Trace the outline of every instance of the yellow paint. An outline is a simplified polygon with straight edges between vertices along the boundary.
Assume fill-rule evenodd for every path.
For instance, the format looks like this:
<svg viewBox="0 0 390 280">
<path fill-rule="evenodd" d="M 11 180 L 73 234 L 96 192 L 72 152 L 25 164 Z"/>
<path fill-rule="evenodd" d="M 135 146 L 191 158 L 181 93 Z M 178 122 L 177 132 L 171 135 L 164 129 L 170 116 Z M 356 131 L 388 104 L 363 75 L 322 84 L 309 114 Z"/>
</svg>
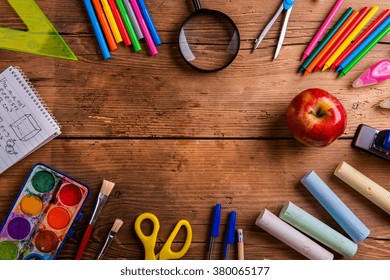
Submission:
<svg viewBox="0 0 390 280">
<path fill-rule="evenodd" d="M 34 216 L 38 214 L 42 209 L 43 205 L 42 200 L 38 197 L 34 195 L 27 195 L 23 197 L 20 203 L 20 207 L 23 213 L 30 216 Z"/>
</svg>

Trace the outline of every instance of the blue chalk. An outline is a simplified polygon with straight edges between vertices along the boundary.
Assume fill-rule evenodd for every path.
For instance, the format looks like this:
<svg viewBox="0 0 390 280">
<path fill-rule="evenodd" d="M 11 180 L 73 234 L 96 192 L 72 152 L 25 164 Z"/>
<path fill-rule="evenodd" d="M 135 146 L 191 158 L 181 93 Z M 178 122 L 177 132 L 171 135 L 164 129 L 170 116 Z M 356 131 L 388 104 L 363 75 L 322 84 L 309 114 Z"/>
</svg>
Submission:
<svg viewBox="0 0 390 280">
<path fill-rule="evenodd" d="M 364 240 L 370 233 L 370 231 L 359 219 L 342 201 L 323 181 L 314 171 L 310 171 L 309 173 L 304 176 L 301 180 L 302 183 L 309 191 L 320 203 L 355 242 L 360 242 Z"/>
</svg>

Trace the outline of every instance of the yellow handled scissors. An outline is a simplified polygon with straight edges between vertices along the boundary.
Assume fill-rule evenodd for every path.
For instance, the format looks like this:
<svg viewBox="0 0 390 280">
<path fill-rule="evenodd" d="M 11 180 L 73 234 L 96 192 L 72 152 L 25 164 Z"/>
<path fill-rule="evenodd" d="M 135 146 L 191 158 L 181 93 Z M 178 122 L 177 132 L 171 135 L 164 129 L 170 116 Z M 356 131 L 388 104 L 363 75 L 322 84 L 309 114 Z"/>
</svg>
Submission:
<svg viewBox="0 0 390 280">
<path fill-rule="evenodd" d="M 145 251 L 145 260 L 160 260 L 179 259 L 183 257 L 186 253 L 191 245 L 192 239 L 192 230 L 191 226 L 187 220 L 181 220 L 178 222 L 160 251 L 158 254 L 155 254 L 155 247 L 157 239 L 157 235 L 160 228 L 160 224 L 158 218 L 154 214 L 150 213 L 143 213 L 136 218 L 135 225 L 135 230 L 137 235 L 143 244 Z M 185 227 L 187 232 L 186 240 L 183 246 L 180 251 L 176 252 L 172 251 L 171 247 L 173 242 L 181 227 Z M 153 230 L 151 234 L 147 236 L 143 233 L 141 227 L 141 223 L 145 220 L 150 220 L 153 224 Z"/>
</svg>

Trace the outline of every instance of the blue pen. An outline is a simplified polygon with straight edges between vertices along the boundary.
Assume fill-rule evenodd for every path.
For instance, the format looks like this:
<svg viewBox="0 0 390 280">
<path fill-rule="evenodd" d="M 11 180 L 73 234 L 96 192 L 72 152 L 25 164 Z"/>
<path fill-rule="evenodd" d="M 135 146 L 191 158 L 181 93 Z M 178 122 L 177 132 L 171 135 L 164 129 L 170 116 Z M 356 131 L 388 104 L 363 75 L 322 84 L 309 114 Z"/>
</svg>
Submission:
<svg viewBox="0 0 390 280">
<path fill-rule="evenodd" d="M 347 58 L 346 57 L 338 67 L 336 71 L 339 72 L 345 68 L 358 54 L 364 50 L 367 45 L 373 40 L 374 40 L 377 35 L 381 33 L 381 31 L 385 29 L 390 23 L 390 16 L 388 17 L 387 17 L 385 21 L 368 36 Z"/>
<path fill-rule="evenodd" d="M 209 244 L 208 255 L 208 259 L 211 260 L 212 258 L 212 254 L 214 250 L 215 241 L 219 234 L 220 219 L 221 209 L 221 204 L 216 204 L 215 208 L 214 213 L 211 231 Z"/>
<path fill-rule="evenodd" d="M 226 230 L 226 234 L 224 246 L 224 260 L 228 260 L 229 259 L 230 247 L 235 244 L 235 237 L 236 217 L 236 212 L 234 211 L 233 210 L 230 214 L 227 231 Z"/>
<path fill-rule="evenodd" d="M 106 42 L 104 38 L 103 32 L 100 26 L 95 12 L 93 8 L 91 0 L 83 0 L 85 6 L 92 25 L 94 31 L 100 48 L 101 49 L 104 60 L 108 60 L 111 56 Z"/>
<path fill-rule="evenodd" d="M 147 26 L 152 37 L 154 43 L 156 47 L 162 44 L 162 42 L 159 36 L 155 27 L 152 19 L 145 4 L 143 0 L 137 0 L 137 2 L 141 11 L 142 15 Z"/>
</svg>

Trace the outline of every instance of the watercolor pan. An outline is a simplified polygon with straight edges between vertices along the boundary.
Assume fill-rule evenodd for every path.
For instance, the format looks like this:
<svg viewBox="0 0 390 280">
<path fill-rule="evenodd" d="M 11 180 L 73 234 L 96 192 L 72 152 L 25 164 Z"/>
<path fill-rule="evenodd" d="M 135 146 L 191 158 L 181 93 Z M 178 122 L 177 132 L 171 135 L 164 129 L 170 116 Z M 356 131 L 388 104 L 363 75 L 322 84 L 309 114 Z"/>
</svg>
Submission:
<svg viewBox="0 0 390 280">
<path fill-rule="evenodd" d="M 0 227 L 0 260 L 16 260 L 20 259 L 31 260 L 46 260 L 55 259 L 59 253 L 67 238 L 73 235 L 73 228 L 76 222 L 82 218 L 81 210 L 90 193 L 90 189 L 87 185 L 83 184 L 45 164 L 37 163 L 32 169 L 13 205 L 7 217 Z"/>
</svg>

